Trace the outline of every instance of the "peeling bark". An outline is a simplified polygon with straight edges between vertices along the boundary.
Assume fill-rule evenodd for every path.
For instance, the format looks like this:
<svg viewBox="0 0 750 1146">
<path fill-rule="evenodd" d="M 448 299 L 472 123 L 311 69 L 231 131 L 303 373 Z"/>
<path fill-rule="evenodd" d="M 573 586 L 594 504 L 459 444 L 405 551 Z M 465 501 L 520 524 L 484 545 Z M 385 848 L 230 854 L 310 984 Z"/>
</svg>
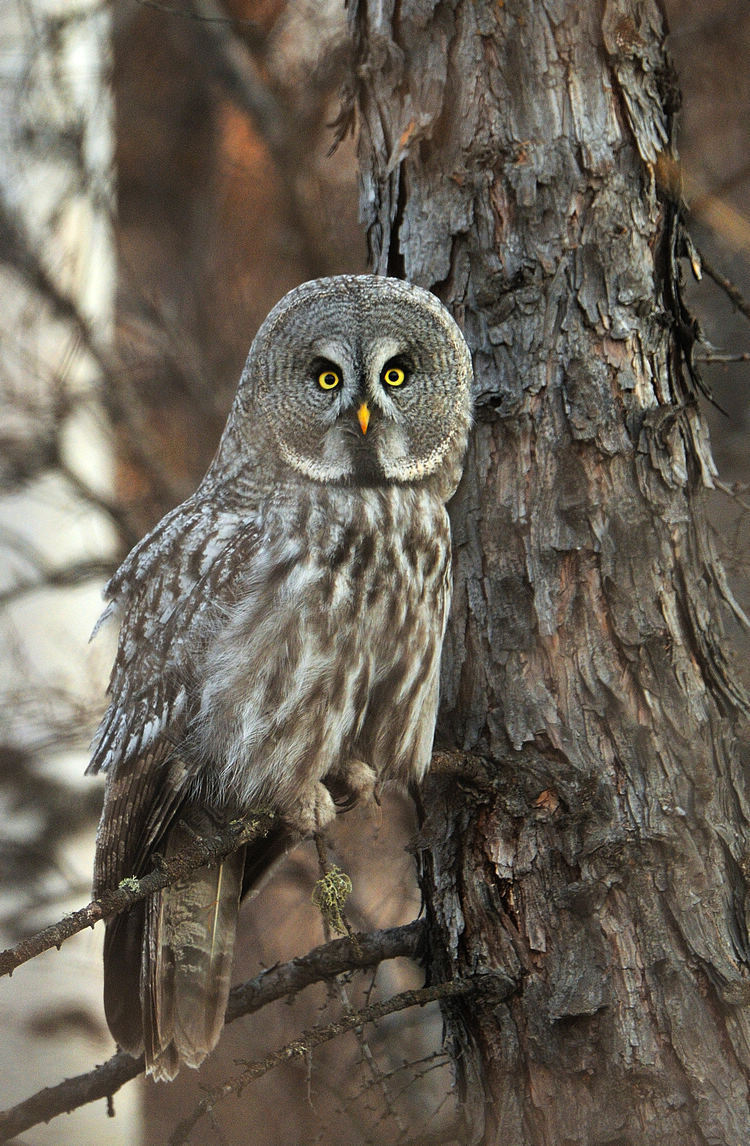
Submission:
<svg viewBox="0 0 750 1146">
<path fill-rule="evenodd" d="M 674 197 L 673 118 L 678 100 L 656 0 L 510 0 L 494 5 L 455 0 L 352 0 L 364 213 L 373 267 L 433 289 L 457 315 L 475 352 L 477 423 L 464 480 L 453 504 L 456 594 L 444 661 L 441 739 L 482 759 L 460 776 L 437 773 L 426 785 L 422 859 L 434 978 L 485 974 L 485 1000 L 445 1005 L 471 1142 L 559 1145 L 563 1143 L 745 1143 L 749 1140 L 750 996 L 747 877 L 750 867 L 748 790 L 738 751 L 737 725 L 749 707 L 728 659 L 721 616 L 733 602 L 706 527 L 702 491 L 715 473 L 688 363 L 693 332 L 678 298 L 679 219 Z M 509 1001 L 491 987 L 511 976 L 517 988 Z"/>
</svg>

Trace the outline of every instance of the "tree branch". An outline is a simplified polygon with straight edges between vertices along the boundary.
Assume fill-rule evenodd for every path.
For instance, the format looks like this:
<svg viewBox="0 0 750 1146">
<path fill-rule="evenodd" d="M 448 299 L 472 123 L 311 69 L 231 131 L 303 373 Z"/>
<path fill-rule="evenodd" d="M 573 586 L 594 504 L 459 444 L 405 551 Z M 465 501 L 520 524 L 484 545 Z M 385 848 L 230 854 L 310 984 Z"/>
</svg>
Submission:
<svg viewBox="0 0 750 1146">
<path fill-rule="evenodd" d="M 251 34 L 257 42 L 262 42 L 264 36 L 257 21 L 247 18 L 201 12 L 193 9 L 187 10 L 158 2 L 158 0 L 133 0 L 141 7 L 152 10 L 164 15 L 185 19 L 189 19 L 203 23 L 215 23 L 240 28 L 247 34 Z"/>
<path fill-rule="evenodd" d="M 40 569 L 37 577 L 21 581 L 0 592 L 0 608 L 29 594 L 45 589 L 75 586 L 85 581 L 106 579 L 111 575 L 115 567 L 114 561 L 98 560 L 83 560 L 58 569 L 44 567 Z"/>
<path fill-rule="evenodd" d="M 702 270 L 722 289 L 735 306 L 744 316 L 750 320 L 750 304 L 735 284 L 712 265 L 706 258 L 702 251 L 699 251 Z"/>
<path fill-rule="evenodd" d="M 286 214 L 290 224 L 299 237 L 301 257 L 308 277 L 316 277 L 330 271 L 324 255 L 326 244 L 322 243 L 316 216 L 309 208 L 299 189 L 300 171 L 311 172 L 309 134 L 297 122 L 289 107 L 285 106 L 280 94 L 265 80 L 257 61 L 257 44 L 255 58 L 247 42 L 233 32 L 230 21 L 222 19 L 225 8 L 215 0 L 191 0 L 191 9 L 202 22 L 200 28 L 203 51 L 210 54 L 213 75 L 233 102 L 250 120 L 267 147 L 280 176 Z M 308 108 L 316 99 L 322 108 L 321 96 L 311 81 L 307 90 Z"/>
<path fill-rule="evenodd" d="M 315 948 L 307 954 L 263 972 L 256 977 L 231 989 L 225 1020 L 230 1023 L 240 1016 L 255 1012 L 268 1003 L 287 994 L 291 994 L 323 979 L 330 979 L 345 971 L 372 967 L 383 961 L 401 956 L 417 960 L 426 928 L 424 920 L 415 920 L 407 925 L 334 940 Z"/>
<path fill-rule="evenodd" d="M 186 1119 L 178 1124 L 169 1140 L 169 1146 L 181 1146 L 186 1143 L 194 1126 L 224 1098 L 240 1092 L 250 1082 L 291 1059 L 305 1056 L 318 1046 L 367 1023 L 375 1022 L 385 1016 L 415 1006 L 421 1006 L 436 1000 L 468 993 L 477 989 L 477 981 L 457 979 L 420 989 L 405 991 L 382 1003 L 374 1004 L 348 1014 L 328 1025 L 303 1032 L 301 1038 L 291 1041 L 262 1059 L 247 1063 L 246 1067 L 236 1078 L 210 1090 Z"/>
<path fill-rule="evenodd" d="M 19 966 L 44 951 L 60 945 L 73 935 L 129 908 L 139 901 L 172 883 L 194 870 L 223 859 L 243 845 L 267 835 L 276 820 L 275 813 L 260 811 L 248 819 L 231 823 L 228 827 L 209 838 L 196 839 L 192 845 L 169 860 L 159 860 L 158 866 L 144 877 L 123 880 L 119 886 L 59 921 L 0 953 L 0 976 L 11 974 Z"/>
<path fill-rule="evenodd" d="M 744 362 L 750 361 L 750 352 L 727 353 L 714 351 L 696 355 L 696 361 L 703 363 L 708 363 L 712 364 L 716 363 L 725 364 Z"/>
<path fill-rule="evenodd" d="M 160 500 L 167 504 L 175 504 L 180 498 L 180 494 L 158 450 L 150 445 L 148 418 L 141 413 L 141 404 L 134 387 L 128 385 L 127 373 L 118 370 L 116 361 L 101 344 L 96 333 L 73 299 L 63 292 L 48 273 L 37 253 L 32 247 L 21 223 L 11 208 L 0 197 L 0 260 L 13 268 L 30 288 L 40 294 L 50 305 L 57 318 L 70 324 L 99 369 L 110 416 L 114 423 L 124 426 L 127 432 L 128 448 L 146 473 Z M 114 521 L 121 530 L 126 519 L 123 514 Z"/>
<path fill-rule="evenodd" d="M 399 956 L 417 958 L 426 924 L 419 919 L 407 925 L 351 938 L 339 939 L 316 948 L 306 955 L 267 970 L 233 989 L 230 995 L 225 1021 L 229 1023 L 242 1016 L 255 1012 L 275 1000 L 297 992 L 314 983 L 328 979 L 345 970 L 362 969 Z M 37 1124 L 102 1098 L 110 1096 L 145 1070 L 144 1057 L 134 1058 L 124 1052 L 120 1052 L 93 1070 L 43 1090 L 0 1114 L 0 1142 L 4 1142 Z"/>
</svg>

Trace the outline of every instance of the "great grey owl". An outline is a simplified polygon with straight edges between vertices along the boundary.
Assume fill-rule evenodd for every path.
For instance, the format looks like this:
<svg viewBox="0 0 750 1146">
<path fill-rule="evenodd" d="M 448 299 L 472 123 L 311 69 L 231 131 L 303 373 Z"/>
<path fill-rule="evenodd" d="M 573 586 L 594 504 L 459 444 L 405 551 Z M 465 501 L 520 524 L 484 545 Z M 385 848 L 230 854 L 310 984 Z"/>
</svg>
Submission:
<svg viewBox="0 0 750 1146">
<path fill-rule="evenodd" d="M 239 901 L 289 846 L 330 822 L 338 806 L 368 798 L 385 784 L 406 785 L 421 779 L 429 763 L 437 709 L 439 665 L 451 590 L 449 523 L 445 506 L 459 482 L 471 418 L 471 361 L 464 338 L 444 306 L 428 292 L 400 281 L 372 276 L 341 276 L 309 282 L 290 292 L 268 315 L 253 343 L 215 459 L 195 494 L 163 518 L 122 564 L 104 591 L 122 626 L 109 688 L 110 704 L 98 731 L 90 770 L 109 776 L 97 842 L 94 895 L 150 870 L 153 853 L 174 854 L 193 837 L 255 808 L 274 808 L 281 818 L 273 835 L 109 920 L 105 938 L 105 1012 L 115 1041 L 134 1055 L 145 1049 L 147 1069 L 155 1078 L 172 1079 L 182 1063 L 197 1067 L 219 1038 L 227 999 Z"/>
</svg>

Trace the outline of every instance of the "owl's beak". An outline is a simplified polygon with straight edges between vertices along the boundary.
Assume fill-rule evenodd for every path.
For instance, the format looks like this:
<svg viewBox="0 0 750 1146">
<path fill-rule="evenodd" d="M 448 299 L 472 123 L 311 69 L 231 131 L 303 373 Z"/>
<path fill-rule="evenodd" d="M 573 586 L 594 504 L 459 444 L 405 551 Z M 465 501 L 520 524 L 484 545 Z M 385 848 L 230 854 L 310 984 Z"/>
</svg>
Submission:
<svg viewBox="0 0 750 1146">
<path fill-rule="evenodd" d="M 370 419 L 370 412 L 367 403 L 362 403 L 357 412 L 357 416 L 362 433 L 366 435 Z"/>
</svg>

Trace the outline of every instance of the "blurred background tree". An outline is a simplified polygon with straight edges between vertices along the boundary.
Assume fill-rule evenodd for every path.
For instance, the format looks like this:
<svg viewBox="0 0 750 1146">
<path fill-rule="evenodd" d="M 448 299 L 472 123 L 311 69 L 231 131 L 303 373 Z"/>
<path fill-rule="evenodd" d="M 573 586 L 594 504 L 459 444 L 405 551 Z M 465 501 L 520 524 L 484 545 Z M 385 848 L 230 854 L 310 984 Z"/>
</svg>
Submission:
<svg viewBox="0 0 750 1146">
<path fill-rule="evenodd" d="M 3 326 L 2 339 L 4 524 L 5 710 L 1 776 L 7 819 L 15 825 L 2 847 L 5 931 L 11 937 L 55 916 L 58 903 L 85 900 L 89 858 L 78 849 L 73 867 L 69 841 L 92 840 L 97 787 L 74 782 L 101 701 L 104 654 L 73 684 L 64 681 L 46 646 L 21 642 L 29 614 L 46 618 L 68 610 L 72 583 L 92 590 L 75 622 L 88 636 L 103 575 L 161 515 L 194 489 L 214 451 L 252 335 L 271 306 L 287 289 L 310 276 L 367 269 L 367 246 L 359 218 L 356 136 L 334 126 L 357 81 L 345 13 L 339 3 L 270 0 L 165 4 L 125 0 L 110 9 L 92 8 L 106 26 L 89 59 L 73 56 L 71 71 L 92 105 L 47 123 L 34 95 L 47 77 L 29 64 L 3 72 L 4 93 L 18 140 L 41 155 L 67 152 L 82 184 L 67 191 L 71 202 L 88 197 L 100 216 L 94 266 L 116 268 L 116 291 L 84 262 L 84 299 L 49 271 L 49 234 L 34 223 L 48 213 L 56 227 L 61 214 L 23 194 L 16 173 L 2 194 Z M 385 1022 L 364 1046 L 355 1039 L 267 1077 L 216 1117 L 224 1140 L 269 1143 L 450 1141 L 456 1107 L 436 1009 Z M 710 268 L 750 296 L 749 13 L 744 0 L 702 5 L 695 0 L 667 0 L 671 46 L 684 96 L 680 148 L 693 237 Z M 742 311 L 706 273 L 688 296 L 710 344 L 698 347 L 706 379 L 725 414 L 704 402 L 721 479 L 711 497 L 711 517 L 738 598 L 746 601 L 750 466 L 746 450 L 748 325 Z M 360 930 L 413 918 L 420 906 L 411 857 L 404 849 L 415 829 L 412 808 L 396 799 L 381 823 L 358 811 L 340 819 L 334 847 L 355 885 L 351 922 Z M 253 1058 L 320 1020 L 327 992 L 234 1025 L 199 1078 L 188 1073 L 169 1089 L 139 1082 L 133 1108 L 117 1097 L 113 1141 L 162 1142 L 202 1085 L 226 1078 L 236 1057 Z M 322 939 L 319 915 L 309 903 L 316 858 L 302 848 L 245 913 L 236 979 L 301 952 Z M 95 985 L 82 1006 L 36 992 L 8 1020 L 29 1040 L 21 1093 L 61 1076 L 50 1033 L 81 1034 L 89 1063 L 109 1052 Z M 86 6 L 19 2 L 10 6 L 25 34 L 51 49 L 90 26 Z M 41 355 L 18 354 L 18 300 L 26 290 L 24 314 L 50 310 L 64 334 Z M 109 107 L 108 78 L 114 100 L 92 168 L 80 167 L 82 124 Z M 375 990 L 419 983 L 415 968 L 383 965 Z M 63 660 L 84 662 L 68 631 L 54 642 Z M 60 1124 L 28 1132 L 29 1143 L 60 1142 Z M 26 968 L 3 986 L 3 1000 L 21 992 Z M 71 553 L 64 544 L 77 529 L 88 541 Z M 111 1131 L 100 1109 L 96 1142 Z M 29 513 L 29 498 L 46 506 L 42 517 Z M 747 652 L 739 626 L 731 638 Z M 54 100 L 72 107 L 68 90 Z"/>
</svg>

